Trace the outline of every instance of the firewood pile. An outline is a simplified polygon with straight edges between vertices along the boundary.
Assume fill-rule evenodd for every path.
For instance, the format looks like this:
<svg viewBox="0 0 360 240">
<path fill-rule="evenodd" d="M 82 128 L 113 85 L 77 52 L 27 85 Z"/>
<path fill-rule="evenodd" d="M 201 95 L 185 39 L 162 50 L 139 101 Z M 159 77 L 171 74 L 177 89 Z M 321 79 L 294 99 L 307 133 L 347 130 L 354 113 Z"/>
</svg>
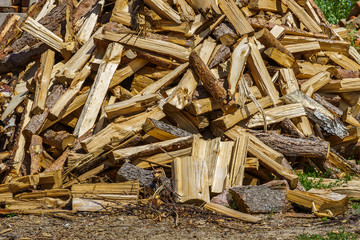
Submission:
<svg viewBox="0 0 360 240">
<path fill-rule="evenodd" d="M 360 110 L 360 54 L 331 27 L 313 0 L 258 0 L 242 1 L 226 0 L 212 1 L 186 0 L 166 1 L 160 0 L 106 1 L 102 0 L 64 1 L 41 0 L 29 9 L 27 18 L 19 25 L 19 17 L 9 16 L 0 29 L 0 100 L 1 104 L 0 147 L 1 172 L 0 203 L 9 211 L 28 213 L 71 211 L 101 211 L 148 199 L 172 199 L 179 203 L 193 203 L 202 205 L 206 209 L 252 222 L 260 221 L 260 217 L 249 214 L 286 211 L 290 202 L 320 216 L 335 216 L 346 211 L 349 197 L 360 199 L 360 184 L 356 179 L 335 188 L 305 191 L 295 171 L 310 166 L 320 172 L 330 172 L 333 182 L 347 174 L 357 177 L 360 172 L 355 160 L 346 160 L 350 156 L 359 160 Z M 235 203 L 239 211 L 225 207 Z"/>
</svg>

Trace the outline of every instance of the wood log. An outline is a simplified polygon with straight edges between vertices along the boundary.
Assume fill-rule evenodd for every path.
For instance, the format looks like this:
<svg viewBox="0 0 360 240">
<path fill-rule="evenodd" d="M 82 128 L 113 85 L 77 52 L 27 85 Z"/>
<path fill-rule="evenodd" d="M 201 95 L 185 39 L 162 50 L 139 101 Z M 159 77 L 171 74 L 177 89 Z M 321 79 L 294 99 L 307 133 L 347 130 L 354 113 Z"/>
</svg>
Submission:
<svg viewBox="0 0 360 240">
<path fill-rule="evenodd" d="M 294 71 L 291 69 L 286 68 L 281 68 L 279 72 L 280 72 L 280 76 L 279 80 L 280 90 L 283 96 L 289 93 L 290 93 L 299 89 L 299 87 L 297 79 L 296 79 Z"/>
<path fill-rule="evenodd" d="M 235 142 L 233 150 L 233 154 L 229 165 L 229 173 L 228 180 L 226 186 L 227 188 L 237 186 L 241 186 L 243 185 L 243 181 L 245 169 L 245 163 L 248 150 L 249 138 L 250 137 L 245 134 L 243 134 L 239 133 Z"/>
<path fill-rule="evenodd" d="M 257 86 L 264 95 L 269 95 L 274 105 L 276 106 L 279 96 L 279 94 L 276 89 L 273 83 L 267 70 L 258 48 L 255 43 L 253 39 L 249 39 L 250 51 L 250 56 L 247 61 L 249 68 Z"/>
<path fill-rule="evenodd" d="M 31 158 L 30 173 L 31 174 L 36 174 L 40 172 L 41 170 L 41 164 L 43 152 L 44 150 L 42 145 L 43 141 L 43 140 L 40 136 L 36 135 L 33 135 L 31 139 L 29 150 Z"/>
<path fill-rule="evenodd" d="M 62 151 L 63 151 L 68 147 L 73 147 L 74 145 L 75 137 L 71 134 L 65 131 L 59 131 L 57 132 L 50 129 L 47 129 L 42 135 L 43 139 L 45 144 L 47 144 L 51 146 L 55 146 L 58 149 Z"/>
<path fill-rule="evenodd" d="M 148 118 L 142 127 L 144 129 L 145 133 L 156 138 L 160 140 L 168 140 L 176 138 L 181 137 L 191 136 L 191 133 L 188 132 L 176 127 L 154 119 Z"/>
<path fill-rule="evenodd" d="M 322 213 L 329 214 L 330 210 L 332 217 L 343 213 L 347 208 L 348 199 L 346 195 L 334 194 L 314 194 L 307 192 L 295 191 L 289 190 L 287 194 L 287 198 L 289 201 L 301 206 L 315 213 Z"/>
<path fill-rule="evenodd" d="M 226 207 L 215 203 L 209 203 L 209 202 L 205 204 L 204 207 L 209 210 L 215 212 L 232 217 L 240 219 L 244 221 L 255 223 L 260 221 L 262 220 L 258 217 L 253 216 L 248 214 L 237 211 Z"/>
<path fill-rule="evenodd" d="M 348 135 L 348 133 L 345 127 L 341 121 L 337 117 L 322 106 L 314 100 L 309 97 L 301 92 L 302 91 L 297 90 L 284 96 L 285 102 L 290 103 L 301 103 L 305 108 L 307 112 L 307 116 L 312 120 L 319 124 L 325 131 L 329 133 L 337 136 L 343 138 Z"/>
<path fill-rule="evenodd" d="M 74 135 L 79 136 L 83 135 L 86 132 L 94 125 L 97 116 L 101 107 L 101 104 L 106 94 L 112 78 L 120 62 L 123 46 L 117 43 L 109 45 L 107 49 L 103 59 L 103 63 L 100 65 L 99 70 L 89 94 L 84 107 L 74 130 Z"/>
<path fill-rule="evenodd" d="M 208 182 L 208 170 L 206 160 L 201 158 L 192 157 L 175 158 L 172 166 L 172 174 L 174 186 L 174 190 L 178 197 L 175 201 L 184 203 L 185 202 L 210 202 L 210 196 Z"/>
<path fill-rule="evenodd" d="M 258 9 L 266 11 L 282 13 L 285 13 L 287 10 L 287 8 L 281 1 L 277 0 L 269 0 L 263 1 L 255 0 L 251 0 L 249 3 L 249 8 L 258 10 Z"/>
<path fill-rule="evenodd" d="M 285 118 L 282 122 L 281 125 L 285 132 L 290 135 L 296 137 L 301 138 L 305 138 L 305 136 L 296 126 L 289 118 Z"/>
<path fill-rule="evenodd" d="M 145 60 L 140 58 L 136 58 L 136 59 L 132 61 L 126 66 L 117 70 L 116 70 L 110 83 L 109 88 L 112 88 L 116 86 L 142 68 L 148 63 L 148 60 Z"/>
<path fill-rule="evenodd" d="M 332 52 L 325 52 L 326 55 L 335 63 L 345 69 L 348 70 L 358 71 L 360 69 L 360 65 L 344 55 L 340 53 Z"/>
<path fill-rule="evenodd" d="M 79 211 L 102 211 L 118 207 L 118 205 L 122 203 L 135 202 L 138 200 L 139 190 L 139 181 L 128 181 L 121 183 L 107 183 L 85 184 L 74 184 L 71 189 L 71 193 L 73 198 L 72 203 L 73 209 Z"/>
<path fill-rule="evenodd" d="M 219 6 L 230 22 L 234 27 L 239 35 L 251 34 L 254 30 L 248 22 L 247 20 L 241 11 L 233 0 L 220 0 L 219 2 Z"/>
<path fill-rule="evenodd" d="M 134 135 L 142 129 L 141 128 L 145 121 L 147 117 L 159 120 L 166 115 L 157 107 L 148 112 L 141 113 L 133 117 L 129 117 L 128 119 L 124 119 L 124 121 L 118 123 L 114 122 L 110 124 L 102 130 L 96 134 L 82 141 L 81 143 L 83 147 L 86 152 L 94 152 L 103 148 L 107 144 L 111 143 L 112 140 L 117 140 L 115 141 L 122 143 L 125 139 Z"/>
<path fill-rule="evenodd" d="M 215 77 L 207 66 L 201 59 L 194 50 L 190 55 L 190 63 L 193 67 L 200 80 L 204 85 L 207 90 L 222 107 L 223 108 L 225 112 L 230 112 L 235 111 L 236 107 L 233 101 L 229 100 L 225 89 L 223 88 Z"/>
<path fill-rule="evenodd" d="M 280 65 L 286 68 L 291 68 L 295 63 L 295 58 L 292 58 L 288 55 L 273 47 L 268 47 L 264 52 L 267 56 L 276 62 Z"/>
<path fill-rule="evenodd" d="M 330 75 L 337 79 L 350 78 L 360 78 L 360 74 L 359 71 L 347 70 L 343 69 L 339 67 L 331 67 L 333 68 L 328 68 L 327 71 L 332 74 Z"/>
<path fill-rule="evenodd" d="M 141 111 L 142 111 L 153 105 L 159 100 L 160 100 L 158 95 L 156 94 L 149 94 L 147 95 L 138 95 L 131 98 L 127 100 L 122 101 L 112 104 L 106 106 L 105 109 L 106 114 L 109 119 L 112 119 L 121 115 L 124 115 L 134 113 Z"/>
<path fill-rule="evenodd" d="M 314 96 L 314 100 L 321 104 L 323 106 L 331 112 L 337 116 L 340 117 L 343 115 L 343 111 L 342 111 L 338 108 L 333 105 L 322 98 L 319 94 L 315 93 Z"/>
<path fill-rule="evenodd" d="M 175 149 L 179 149 L 189 147 L 192 143 L 193 139 L 191 135 L 186 137 L 182 137 L 174 139 L 163 141 L 158 143 L 154 143 L 137 147 L 132 147 L 121 149 L 116 150 L 111 153 L 109 157 L 110 157 L 115 164 L 119 163 L 125 159 L 130 160 L 147 156 L 151 155 L 165 151 L 174 151 Z"/>
<path fill-rule="evenodd" d="M 324 159 L 329 157 L 330 151 L 330 143 L 326 141 L 313 140 L 300 138 L 296 138 L 285 136 L 279 134 L 273 133 L 264 133 L 252 131 L 251 133 L 258 138 L 267 145 L 276 151 L 277 151 L 288 157 L 307 157 L 322 158 Z"/>
<path fill-rule="evenodd" d="M 284 210 L 286 206 L 287 201 L 286 196 L 286 191 L 276 190 L 271 189 L 271 187 L 264 185 L 258 186 L 248 186 L 236 187 L 229 189 L 229 193 L 232 197 L 234 203 L 240 211 L 248 213 L 261 213 L 280 212 Z"/>
<path fill-rule="evenodd" d="M 317 91 L 331 81 L 330 74 L 329 72 L 320 72 L 302 84 L 301 85 L 301 91 L 305 93 L 307 93 L 310 87 L 312 88 L 311 94 L 307 95 L 311 97 L 313 93 Z"/>
<path fill-rule="evenodd" d="M 223 45 L 227 46 L 231 45 L 235 43 L 238 37 L 234 30 L 227 24 L 225 23 L 221 23 L 213 32 L 212 34 L 215 36 L 216 40 L 221 42 Z"/>
<path fill-rule="evenodd" d="M 313 64 L 309 62 L 301 62 L 297 61 L 298 66 L 294 71 L 298 79 L 307 79 L 312 77 L 317 74 L 321 72 L 328 71 L 326 70 L 330 67 L 334 67 L 331 65 L 325 65 L 317 64 Z"/>
<path fill-rule="evenodd" d="M 5 19 L 3 23 L 0 28 L 0 53 L 2 53 L 5 49 L 5 47 L 12 43 L 17 35 L 19 30 L 18 31 L 17 26 L 20 21 L 21 17 L 17 15 L 13 14 L 8 14 Z"/>
<path fill-rule="evenodd" d="M 285 105 L 272 108 L 264 110 L 265 116 L 265 120 L 267 124 L 271 124 L 283 121 L 286 118 L 293 118 L 303 116 L 307 115 L 306 114 L 304 107 L 300 104 L 287 104 L 289 105 Z M 265 124 L 263 119 L 262 114 L 258 113 L 251 118 L 247 124 L 248 127 L 251 128 L 255 127 L 262 126 Z"/>
<path fill-rule="evenodd" d="M 156 0 L 145 0 L 145 3 L 154 11 L 161 17 L 165 19 L 171 20 L 179 24 L 181 23 L 181 19 L 179 13 L 174 10 L 168 3 L 162 1 Z"/>
<path fill-rule="evenodd" d="M 219 143 L 216 155 L 216 159 L 213 172 L 213 176 L 211 184 L 211 192 L 215 193 L 219 193 L 223 192 L 226 187 L 227 183 L 228 184 L 227 180 L 229 172 L 229 166 L 232 156 L 232 154 L 234 143 L 235 142 L 231 141 L 221 142 L 223 141 L 219 142 Z M 210 168 L 210 172 L 212 172 L 211 170 Z"/>
<path fill-rule="evenodd" d="M 226 62 L 229 58 L 231 54 L 231 50 L 228 46 L 222 45 L 221 46 L 216 52 L 212 58 L 209 64 L 209 68 L 211 69 L 217 66 L 221 63 L 222 63 Z"/>
</svg>

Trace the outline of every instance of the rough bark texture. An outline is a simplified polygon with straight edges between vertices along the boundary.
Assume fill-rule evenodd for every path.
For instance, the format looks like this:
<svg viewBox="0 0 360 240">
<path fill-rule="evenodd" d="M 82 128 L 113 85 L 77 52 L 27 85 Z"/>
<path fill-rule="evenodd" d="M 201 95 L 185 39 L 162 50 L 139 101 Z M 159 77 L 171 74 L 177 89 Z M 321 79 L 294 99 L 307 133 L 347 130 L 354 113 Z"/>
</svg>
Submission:
<svg viewBox="0 0 360 240">
<path fill-rule="evenodd" d="M 189 60 L 199 78 L 204 85 L 207 90 L 222 107 L 226 112 L 236 111 L 236 106 L 234 102 L 228 99 L 228 96 L 225 89 L 224 88 L 219 82 L 210 70 L 206 65 L 196 53 L 194 50 L 190 55 Z"/>
<path fill-rule="evenodd" d="M 328 102 L 319 95 L 320 94 L 315 93 L 314 96 L 314 100 L 315 100 L 331 112 L 339 117 L 341 117 L 343 115 L 343 111 L 341 111 L 341 110 L 330 103 Z"/>
<path fill-rule="evenodd" d="M 286 191 L 276 190 L 272 190 L 269 186 L 263 185 L 258 186 L 247 186 L 231 188 L 229 191 L 233 199 L 233 200 L 237 207 L 241 212 L 254 213 L 261 213 L 280 212 L 284 210 L 287 202 L 286 197 Z"/>
<path fill-rule="evenodd" d="M 75 140 L 75 136 L 74 136 L 66 131 L 59 131 L 57 132 L 50 129 L 46 131 L 45 131 L 42 136 L 43 136 L 44 142 L 45 143 L 49 145 L 54 146 L 58 149 L 62 151 L 66 149 L 65 148 L 69 146 L 73 146 Z"/>
<path fill-rule="evenodd" d="M 326 70 L 331 73 L 331 75 L 337 79 L 350 78 L 358 78 L 360 77 L 360 73 L 359 71 L 355 71 L 343 69 L 339 67 L 331 67 Z"/>
<path fill-rule="evenodd" d="M 40 136 L 36 135 L 33 135 L 31 139 L 30 147 L 29 149 L 31 160 L 30 170 L 30 174 L 34 174 L 39 173 L 41 169 L 41 165 L 40 164 L 42 159 L 43 153 L 43 145 L 42 147 L 43 140 Z"/>
<path fill-rule="evenodd" d="M 280 152 L 286 156 L 293 157 L 309 157 L 326 158 L 329 153 L 330 144 L 326 141 L 319 141 L 307 139 L 295 138 L 290 137 L 281 135 L 274 133 L 264 133 L 255 131 L 251 131 L 251 133 L 261 140 L 267 145 L 276 151 Z"/>
<path fill-rule="evenodd" d="M 222 45 L 215 54 L 213 58 L 209 64 L 209 67 L 210 69 L 215 67 L 221 63 L 223 63 L 227 61 L 231 55 L 231 50 L 228 46 Z"/>
<path fill-rule="evenodd" d="M 238 37 L 236 33 L 229 25 L 225 23 L 221 23 L 213 32 L 213 34 L 215 37 L 217 41 L 221 41 L 222 44 L 227 45 L 231 45 L 235 43 Z"/>
<path fill-rule="evenodd" d="M 305 137 L 303 133 L 299 130 L 291 120 L 287 118 L 286 118 L 282 121 L 281 125 L 284 130 L 286 133 L 295 137 L 301 138 Z"/>
</svg>

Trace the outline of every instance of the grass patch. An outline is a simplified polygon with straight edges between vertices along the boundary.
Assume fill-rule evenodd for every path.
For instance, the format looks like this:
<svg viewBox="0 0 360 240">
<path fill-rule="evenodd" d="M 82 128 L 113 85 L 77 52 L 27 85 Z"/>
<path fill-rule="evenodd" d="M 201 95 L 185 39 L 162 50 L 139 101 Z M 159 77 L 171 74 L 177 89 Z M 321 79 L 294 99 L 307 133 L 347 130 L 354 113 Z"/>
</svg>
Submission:
<svg viewBox="0 0 360 240">
<path fill-rule="evenodd" d="M 299 180 L 306 190 L 307 191 L 313 188 L 321 189 L 334 187 L 339 186 L 351 180 L 351 176 L 347 174 L 344 178 L 340 179 L 338 179 L 334 182 L 328 183 L 324 183 L 324 179 L 322 178 L 326 178 L 330 177 L 330 173 L 329 172 L 321 173 L 316 171 L 312 168 L 310 167 L 306 167 L 304 171 L 305 172 L 297 172 L 298 177 L 299 175 Z M 316 179 L 311 179 L 313 178 L 318 178 Z"/>
<path fill-rule="evenodd" d="M 297 240 L 354 240 L 358 239 L 359 235 L 354 233 L 346 232 L 343 230 L 340 231 L 335 233 L 336 232 L 331 232 L 324 236 L 317 234 L 311 234 L 313 235 L 306 234 L 302 234 L 296 237 Z"/>
<path fill-rule="evenodd" d="M 325 17 L 329 22 L 333 24 L 337 24 L 341 19 L 346 19 L 346 17 L 357 1 L 358 0 L 314 0 L 315 2 L 323 12 L 325 16 Z"/>
<path fill-rule="evenodd" d="M 360 214 L 360 202 L 353 202 L 352 204 L 352 208 L 359 214 Z"/>
</svg>

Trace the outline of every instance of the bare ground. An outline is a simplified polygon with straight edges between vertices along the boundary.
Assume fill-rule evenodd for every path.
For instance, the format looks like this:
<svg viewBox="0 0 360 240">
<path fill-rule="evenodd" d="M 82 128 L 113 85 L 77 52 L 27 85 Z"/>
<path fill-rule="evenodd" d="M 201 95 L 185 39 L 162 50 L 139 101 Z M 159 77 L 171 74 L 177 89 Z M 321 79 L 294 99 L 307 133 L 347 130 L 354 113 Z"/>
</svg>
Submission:
<svg viewBox="0 0 360 240">
<path fill-rule="evenodd" d="M 171 215 L 160 211 L 150 213 L 141 209 L 140 210 L 132 209 L 132 211 L 127 211 L 107 213 L 75 213 L 73 221 L 49 216 L 23 215 L 5 216 L 0 219 L 0 239 L 171 239 L 268 239 L 296 239 L 296 236 L 303 233 L 318 234 L 325 234 L 332 231 L 339 231 L 343 230 L 360 234 L 360 214 L 350 210 L 346 214 L 327 221 L 317 218 L 300 218 L 286 217 L 282 214 L 261 215 L 263 222 L 256 224 L 252 224 L 206 212 L 200 212 L 197 210 L 186 209 L 176 218 L 175 214 Z"/>
</svg>

